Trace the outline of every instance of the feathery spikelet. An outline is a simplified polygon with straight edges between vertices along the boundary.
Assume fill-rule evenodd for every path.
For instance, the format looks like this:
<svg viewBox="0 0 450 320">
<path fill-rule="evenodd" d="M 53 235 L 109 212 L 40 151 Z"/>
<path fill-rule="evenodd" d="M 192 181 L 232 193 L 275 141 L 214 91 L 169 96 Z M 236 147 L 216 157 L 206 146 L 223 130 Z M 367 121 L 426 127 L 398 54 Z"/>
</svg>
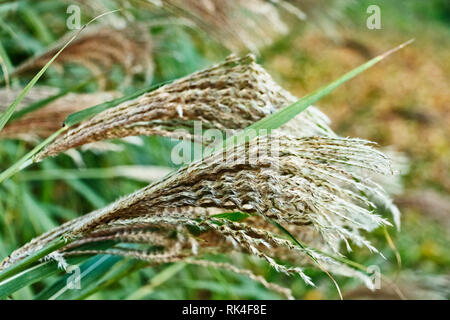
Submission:
<svg viewBox="0 0 450 320">
<path fill-rule="evenodd" d="M 148 80 L 151 78 L 153 71 L 153 61 L 151 55 L 151 41 L 147 32 L 142 30 L 140 26 L 119 30 L 109 26 L 97 25 L 86 29 L 81 36 L 73 41 L 59 56 L 52 66 L 62 68 L 63 64 L 70 63 L 81 64 L 92 72 L 93 75 L 99 78 L 100 89 L 106 88 L 106 79 L 105 75 L 110 72 L 114 65 L 120 65 L 129 78 L 136 74 L 144 74 Z M 20 65 L 15 69 L 14 74 L 22 74 L 42 68 L 61 48 L 74 34 L 69 33 L 54 45 L 41 55 L 34 57 Z"/>
<path fill-rule="evenodd" d="M 381 225 L 389 225 L 386 220 L 371 211 L 376 206 L 361 194 L 375 194 L 384 199 L 390 200 L 380 187 L 365 176 L 354 174 L 353 167 L 384 174 L 391 174 L 390 161 L 381 153 L 372 148 L 367 141 L 333 137 L 298 137 L 286 135 L 270 135 L 256 138 L 247 143 L 233 147 L 223 152 L 217 152 L 193 163 L 162 180 L 121 199 L 104 208 L 71 221 L 36 239 L 15 252 L 3 263 L 2 268 L 25 257 L 57 237 L 63 236 L 74 241 L 61 251 L 66 255 L 107 253 L 128 256 L 157 263 L 180 260 L 209 252 L 242 251 L 266 260 L 269 264 L 281 272 L 300 275 L 308 284 L 312 282 L 299 266 L 293 267 L 280 264 L 274 260 L 285 256 L 293 263 L 311 258 L 325 270 L 362 279 L 370 286 L 370 282 L 364 274 L 345 265 L 315 250 L 340 255 L 339 246 L 343 241 L 349 251 L 351 242 L 378 252 L 359 232 L 371 231 Z M 119 246 L 103 251 L 90 251 L 76 250 L 79 246 L 88 242 L 96 242 L 113 239 L 121 242 L 144 243 L 158 246 L 161 251 L 155 252 L 144 249 L 125 249 Z M 239 222 L 235 222 L 215 217 L 213 212 L 232 212 L 238 211 L 256 216 Z M 304 243 L 305 247 L 298 246 L 281 236 L 271 220 L 284 226 Z M 170 237 L 169 229 L 176 233 L 176 239 Z"/>
<path fill-rule="evenodd" d="M 202 122 L 203 127 L 223 130 L 230 129 L 242 129 L 283 107 L 295 102 L 296 98 L 276 84 L 267 72 L 256 63 L 253 54 L 242 58 L 230 56 L 225 62 L 195 73 L 116 107 L 104 111 L 75 127 L 60 137 L 39 154 L 36 159 L 38 161 L 48 156 L 53 156 L 63 151 L 92 142 L 115 138 L 120 138 L 137 135 L 148 135 L 175 136 L 173 131 L 181 127 L 192 129 L 194 119 Z M 328 125 L 328 118 L 312 106 L 284 127 L 286 131 L 299 136 L 326 135 L 334 135 Z"/>
<path fill-rule="evenodd" d="M 13 138 L 21 138 L 27 140 L 35 138 L 44 138 L 50 135 L 60 128 L 62 124 L 68 115 L 94 105 L 99 104 L 112 99 L 118 95 L 112 92 L 98 92 L 96 93 L 87 93 L 83 94 L 69 93 L 51 102 L 47 105 L 35 111 L 31 112 L 16 120 L 9 122 L 1 132 L 0 137 Z M 58 93 L 57 89 L 49 87 L 34 87 L 28 97 L 16 110 L 19 110 L 28 105 L 41 100 L 52 96 Z M 1 102 L 0 111 L 7 108 L 17 96 L 22 90 L 17 89 L 2 89 L 0 92 L 0 98 Z"/>
</svg>

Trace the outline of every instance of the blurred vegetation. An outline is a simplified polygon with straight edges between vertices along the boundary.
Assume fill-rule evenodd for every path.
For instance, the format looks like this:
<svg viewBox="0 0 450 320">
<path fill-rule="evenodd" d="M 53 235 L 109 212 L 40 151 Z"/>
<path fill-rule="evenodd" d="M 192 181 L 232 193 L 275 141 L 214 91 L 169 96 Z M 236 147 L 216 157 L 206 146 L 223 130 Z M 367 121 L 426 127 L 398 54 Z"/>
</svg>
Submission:
<svg viewBox="0 0 450 320">
<path fill-rule="evenodd" d="M 348 1 L 339 11 L 339 16 L 329 23 L 320 19 L 304 22 L 294 22 L 291 32 L 260 52 L 260 61 L 283 86 L 299 97 L 334 79 L 370 58 L 414 37 L 415 43 L 344 86 L 320 102 L 319 106 L 331 119 L 333 128 L 339 135 L 365 138 L 403 153 L 409 159 L 410 169 L 402 178 L 404 189 L 395 196 L 403 214 L 401 231 L 388 230 L 402 259 L 400 268 L 382 230 L 369 237 L 385 256 L 386 260 L 357 247 L 349 256 L 352 260 L 379 265 L 384 275 L 396 284 L 407 298 L 449 298 L 450 256 L 449 247 L 450 195 L 450 78 L 450 3 L 444 0 L 377 1 L 382 13 L 382 30 L 366 29 L 367 8 L 373 1 Z M 123 151 L 84 151 L 49 159 L 18 174 L 0 186 L 0 257 L 4 257 L 32 238 L 70 219 L 104 206 L 116 199 L 146 185 L 131 178 L 118 177 L 103 179 L 102 169 L 122 165 L 158 165 L 174 167 L 170 162 L 170 148 L 176 142 L 156 137 L 143 137 L 133 141 L 114 141 Z M 190 266 L 165 265 L 140 270 L 129 274 L 86 298 L 103 299 L 275 299 L 281 298 L 248 278 L 224 271 Z M 44 52 L 46 47 L 66 33 L 65 20 L 68 1 L 39 1 L 6 1 L 0 5 L 0 53 L 4 66 L 10 71 L 27 59 Z M 154 40 L 152 53 L 155 70 L 152 81 L 157 83 L 186 75 L 225 57 L 230 51 L 203 33 L 178 24 L 156 24 L 147 28 Z M 295 297 L 301 299 L 338 298 L 336 291 L 326 275 L 315 269 L 307 270 L 319 288 L 307 287 L 302 280 L 280 275 L 263 263 L 242 255 L 232 257 L 267 279 L 291 288 Z M 51 69 L 39 83 L 63 89 L 75 86 L 92 76 L 83 66 L 64 66 L 64 73 Z M 6 169 L 30 149 L 30 142 L 15 140 L 2 140 L 0 150 L 0 170 Z M 125 73 L 118 67 L 109 74 L 107 89 L 127 93 L 142 87 L 149 80 L 137 75 L 130 84 L 124 85 Z M 355 280 L 337 277 L 345 297 L 358 298 L 367 294 Z M 46 284 L 54 283 L 55 277 L 14 293 L 14 298 L 34 298 Z M 75 173 L 65 174 L 64 169 L 95 168 L 99 178 L 80 179 Z M 116 258 L 108 272 L 118 272 L 128 263 L 126 259 Z M 12 75 L 11 86 L 25 85 L 28 77 Z M 160 14 L 138 12 L 141 20 L 160 20 Z M 92 93 L 98 89 L 93 82 L 83 90 Z M 61 169 L 61 175 L 56 180 L 50 170 Z M 230 257 L 214 256 L 216 261 L 229 261 Z M 112 2 L 102 1 L 106 8 L 114 9 Z"/>
</svg>

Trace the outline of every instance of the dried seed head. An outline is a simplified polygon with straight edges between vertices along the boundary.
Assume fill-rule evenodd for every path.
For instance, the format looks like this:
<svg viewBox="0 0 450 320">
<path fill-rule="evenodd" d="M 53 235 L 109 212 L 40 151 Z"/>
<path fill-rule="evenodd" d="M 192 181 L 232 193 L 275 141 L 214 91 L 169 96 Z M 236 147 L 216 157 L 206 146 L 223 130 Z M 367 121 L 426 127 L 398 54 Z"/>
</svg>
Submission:
<svg viewBox="0 0 450 320">
<path fill-rule="evenodd" d="M 151 92 L 147 93 L 132 101 L 126 102 L 116 107 L 104 111 L 67 132 L 50 145 L 37 156 L 37 161 L 48 156 L 53 156 L 65 150 L 92 142 L 113 138 L 119 138 L 136 135 L 151 135 L 172 136 L 175 129 L 182 127 L 192 127 L 192 121 L 196 120 L 201 121 L 204 127 L 215 128 L 222 130 L 229 129 L 241 129 L 246 127 L 279 109 L 296 101 L 296 98 L 276 84 L 267 72 L 255 62 L 254 56 L 250 55 L 242 58 L 231 56 L 225 62 L 195 73 Z M 298 136 L 321 135 L 332 135 L 326 116 L 316 109 L 311 107 L 296 118 L 283 129 Z"/>
<path fill-rule="evenodd" d="M 364 229 L 370 231 L 387 221 L 372 213 L 367 208 L 374 205 L 359 195 L 358 191 L 383 195 L 383 190 L 369 180 L 356 175 L 345 166 L 354 166 L 386 174 L 390 174 L 389 160 L 361 140 L 355 139 L 307 137 L 272 136 L 254 138 L 248 145 L 241 145 L 231 150 L 232 158 L 238 161 L 224 161 L 223 153 L 217 153 L 178 171 L 166 179 L 141 190 L 96 213 L 89 223 L 80 225 L 78 232 L 82 233 L 96 225 L 111 221 L 119 217 L 127 217 L 160 212 L 167 208 L 175 207 L 198 206 L 257 213 L 280 222 L 301 225 L 313 223 L 319 230 L 328 230 L 324 235 L 353 240 L 360 244 L 367 244 L 358 236 L 346 230 L 351 229 Z M 279 148 L 278 159 L 271 155 L 274 144 Z"/>
<path fill-rule="evenodd" d="M 303 262 L 309 258 L 318 263 L 322 269 L 349 276 L 361 278 L 369 284 L 368 278 L 362 273 L 316 251 L 315 248 L 340 255 L 339 244 L 343 241 L 350 250 L 350 242 L 377 251 L 359 232 L 363 230 L 370 231 L 389 222 L 372 212 L 373 203 L 360 194 L 374 194 L 392 204 L 382 189 L 361 173 L 356 174 L 352 167 L 384 174 L 391 174 L 389 160 L 364 140 L 326 137 L 302 137 L 272 135 L 255 138 L 249 142 L 209 156 L 175 172 L 168 177 L 119 200 L 107 207 L 71 221 L 31 242 L 11 255 L 10 260 L 4 262 L 3 267 L 16 262 L 60 235 L 76 240 L 70 246 L 63 248 L 64 254 L 81 254 L 77 247 L 83 243 L 103 241 L 107 239 L 137 243 L 162 243 L 160 236 L 171 230 L 177 233 L 176 241 L 166 245 L 162 253 L 139 249 L 128 250 L 121 247 L 109 248 L 106 253 L 130 256 L 156 263 L 168 262 L 172 259 L 182 259 L 207 252 L 242 251 L 266 260 L 272 266 L 281 272 L 300 275 L 307 283 L 312 283 L 300 267 L 288 267 L 275 262 L 276 258 L 287 257 L 288 261 Z M 270 220 L 282 224 L 304 243 L 306 247 L 300 247 L 278 235 Z M 215 218 L 212 213 L 238 211 L 259 216 L 239 222 Z M 223 155 L 231 154 L 234 161 L 225 161 Z M 189 238 L 197 237 L 195 251 Z M 90 251 L 83 254 L 94 254 L 100 251 Z M 196 228 L 198 235 L 190 229 Z"/>
</svg>

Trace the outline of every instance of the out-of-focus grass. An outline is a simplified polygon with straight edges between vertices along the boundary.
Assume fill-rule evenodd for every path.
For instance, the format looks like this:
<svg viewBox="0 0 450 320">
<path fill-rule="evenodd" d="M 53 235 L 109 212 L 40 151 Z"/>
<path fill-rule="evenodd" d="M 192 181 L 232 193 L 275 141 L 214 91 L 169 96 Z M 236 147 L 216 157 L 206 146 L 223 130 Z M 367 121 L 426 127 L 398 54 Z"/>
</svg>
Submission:
<svg viewBox="0 0 450 320">
<path fill-rule="evenodd" d="M 365 24 L 365 8 L 372 3 L 368 1 L 360 1 L 358 5 L 349 6 L 347 14 L 349 20 L 340 22 L 338 29 L 339 39 L 331 39 L 316 29 L 310 29 L 300 34 L 287 37 L 264 52 L 264 64 L 278 76 L 278 80 L 300 97 L 319 85 L 325 79 L 331 79 L 346 69 L 354 66 L 398 42 L 412 37 L 416 39 L 414 44 L 378 67 L 367 72 L 365 76 L 345 85 L 344 89 L 331 95 L 320 102 L 320 107 L 330 118 L 337 133 L 344 136 L 361 137 L 377 142 L 382 146 L 392 146 L 406 155 L 410 162 L 410 171 L 403 177 L 404 193 L 397 196 L 403 212 L 403 224 L 401 232 L 390 232 L 402 257 L 402 268 L 400 275 L 411 270 L 418 275 L 441 274 L 449 276 L 449 260 L 450 252 L 447 245 L 450 239 L 448 227 L 450 219 L 449 195 L 450 191 L 450 108 L 450 65 L 448 57 L 450 47 L 449 2 L 441 1 L 379 1 L 382 17 L 382 30 L 368 30 Z M 386 273 L 394 277 L 397 271 L 394 254 L 387 246 L 382 232 L 380 232 L 376 241 L 379 246 L 386 246 L 383 252 L 387 257 L 387 261 L 358 250 L 351 254 L 355 260 L 378 263 Z M 427 202 L 428 207 L 411 205 L 403 198 L 413 192 L 420 200 L 433 195 L 433 199 Z M 307 297 L 320 298 L 317 291 L 307 292 Z M 441 215 L 433 214 L 432 205 L 442 209 Z"/>
</svg>

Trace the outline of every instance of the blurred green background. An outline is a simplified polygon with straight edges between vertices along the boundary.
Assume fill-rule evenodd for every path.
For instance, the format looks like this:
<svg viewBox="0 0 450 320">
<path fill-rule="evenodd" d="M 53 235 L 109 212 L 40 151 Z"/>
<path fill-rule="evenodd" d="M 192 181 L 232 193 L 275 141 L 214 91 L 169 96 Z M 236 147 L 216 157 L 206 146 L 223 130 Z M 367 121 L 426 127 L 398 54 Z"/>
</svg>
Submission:
<svg viewBox="0 0 450 320">
<path fill-rule="evenodd" d="M 257 59 L 283 87 L 300 97 L 327 83 L 369 59 L 411 38 L 417 39 L 413 44 L 345 85 L 318 103 L 319 108 L 330 117 L 333 128 L 339 135 L 364 138 L 378 142 L 381 147 L 389 147 L 408 159 L 408 168 L 401 177 L 401 187 L 396 186 L 394 198 L 403 213 L 401 231 L 390 230 L 390 235 L 401 257 L 401 267 L 382 230 L 368 236 L 387 259 L 358 248 L 348 256 L 353 260 L 369 265 L 378 265 L 385 276 L 397 286 L 383 285 L 381 291 L 369 292 L 355 280 L 337 277 L 345 298 L 401 298 L 397 288 L 408 298 L 448 299 L 450 295 L 450 253 L 449 248 L 450 196 L 450 2 L 442 0 L 379 1 L 375 2 L 381 9 L 381 30 L 369 30 L 366 26 L 367 8 L 374 1 L 305 1 L 311 8 L 306 21 L 289 18 L 290 32 L 276 38 L 272 44 L 261 48 Z M 170 151 L 174 141 L 156 137 L 144 137 L 134 141 L 113 141 L 122 151 L 84 151 L 47 160 L 18 174 L 0 186 L 0 259 L 34 237 L 68 220 L 101 207 L 148 184 L 133 178 L 110 175 L 108 169 L 121 165 L 157 165 L 175 167 L 170 161 Z M 224 271 L 190 266 L 163 265 L 140 270 L 122 277 L 86 297 L 93 299 L 275 299 L 280 297 L 247 278 Z M 153 41 L 151 57 L 155 67 L 151 82 L 156 83 L 180 77 L 219 61 L 229 54 L 230 50 L 206 32 L 179 22 L 169 22 L 171 18 L 158 10 L 140 10 L 141 1 L 100 1 L 94 1 L 104 11 L 122 7 L 127 9 L 117 15 L 122 18 L 132 15 L 136 21 L 156 22 L 145 27 Z M 71 1 L 6 1 L 0 4 L 0 54 L 4 67 L 10 71 L 29 58 L 39 54 L 66 33 L 66 10 Z M 339 297 L 328 277 L 316 269 L 306 269 L 318 287 L 307 287 L 301 279 L 278 274 L 263 262 L 241 255 L 233 258 L 267 279 L 290 288 L 297 299 L 335 299 Z M 63 89 L 72 87 L 90 77 L 90 72 L 81 66 L 67 65 L 62 73 L 52 68 L 39 83 Z M 0 171 L 6 169 L 30 149 L 34 143 L 15 139 L 2 139 L 0 147 Z M 110 71 L 105 89 L 128 93 L 148 84 L 149 79 L 136 74 L 131 82 L 125 83 L 126 71 L 114 67 Z M 19 299 L 32 299 L 47 285 L 56 281 L 54 277 L 16 292 L 13 297 Z M 11 86 L 18 87 L 27 83 L 29 75 L 11 76 Z M 128 260 L 118 258 L 111 263 L 111 270 L 121 270 Z M 91 169 L 89 178 L 80 176 L 74 168 Z M 99 89 L 98 84 L 90 84 L 83 91 L 93 92 Z M 95 12 L 82 14 L 82 22 L 87 22 Z M 213 256 L 217 261 L 229 261 L 229 256 Z"/>
</svg>

